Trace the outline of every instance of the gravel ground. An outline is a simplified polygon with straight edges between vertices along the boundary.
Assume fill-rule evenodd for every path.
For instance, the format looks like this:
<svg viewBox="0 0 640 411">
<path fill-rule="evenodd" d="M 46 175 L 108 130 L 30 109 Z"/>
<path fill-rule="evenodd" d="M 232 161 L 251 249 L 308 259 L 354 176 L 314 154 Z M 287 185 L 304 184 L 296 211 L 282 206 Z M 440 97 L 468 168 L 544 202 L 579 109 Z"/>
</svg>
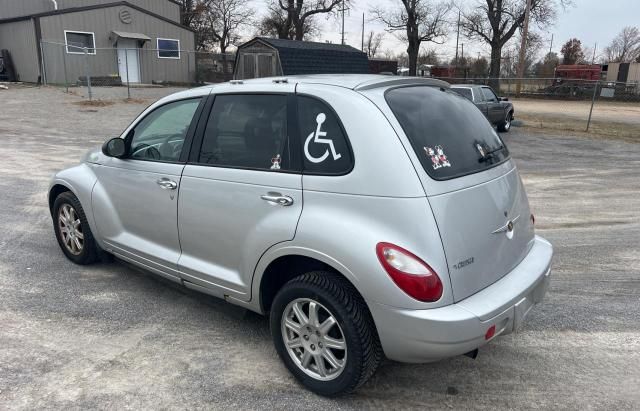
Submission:
<svg viewBox="0 0 640 411">
<path fill-rule="evenodd" d="M 55 240 L 46 204 L 47 181 L 52 172 L 76 163 L 85 150 L 117 134 L 149 103 L 172 89 L 136 90 L 136 97 L 150 100 L 99 107 L 73 105 L 81 98 L 52 89 L 23 88 L 0 92 L 0 251 L 0 409 L 194 409 L 262 409 L 445 408 L 640 409 L 640 217 L 640 144 L 555 134 L 537 134 L 516 128 L 505 138 L 521 171 L 537 221 L 538 232 L 554 244 L 556 252 L 551 288 L 543 305 L 536 307 L 519 333 L 501 337 L 481 350 L 477 360 L 460 357 L 423 365 L 384 363 L 370 382 L 353 395 L 335 400 L 321 398 L 301 388 L 281 364 L 271 342 L 266 319 L 216 299 L 191 292 L 117 262 L 86 267 L 75 266 L 64 258 Z"/>
</svg>

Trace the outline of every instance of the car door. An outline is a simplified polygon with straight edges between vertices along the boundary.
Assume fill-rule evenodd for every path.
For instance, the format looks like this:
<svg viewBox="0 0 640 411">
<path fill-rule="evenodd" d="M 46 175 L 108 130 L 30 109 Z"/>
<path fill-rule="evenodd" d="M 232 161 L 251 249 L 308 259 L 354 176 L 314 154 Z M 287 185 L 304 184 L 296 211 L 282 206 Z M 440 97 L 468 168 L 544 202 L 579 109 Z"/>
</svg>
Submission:
<svg viewBox="0 0 640 411">
<path fill-rule="evenodd" d="M 201 97 L 171 102 L 156 108 L 144 116 L 127 134 L 125 141 L 129 149 L 126 159 L 109 158 L 101 165 L 94 168 L 97 178 L 92 197 L 92 205 L 98 231 L 108 250 L 125 259 L 131 260 L 163 274 L 177 275 L 177 263 L 180 253 L 180 247 L 177 228 L 177 195 L 192 136 L 195 131 L 195 121 L 203 104 Z"/>
<path fill-rule="evenodd" d="M 504 118 L 504 110 L 503 106 L 493 91 L 490 87 L 481 87 L 482 92 L 485 98 L 487 106 L 488 117 L 491 123 L 496 124 Z"/>
<path fill-rule="evenodd" d="M 294 96 L 285 94 L 248 94 L 217 94 L 205 124 L 198 131 L 199 140 L 195 145 L 183 173 L 178 204 L 178 222 L 182 253 L 178 265 L 184 279 L 198 287 L 205 287 L 210 294 L 222 297 L 226 295 L 246 301 L 250 300 L 250 288 L 254 269 L 261 255 L 273 245 L 293 239 L 302 208 L 302 180 L 296 139 L 290 137 Z M 280 88 L 294 93 L 293 85 L 285 85 Z"/>
</svg>

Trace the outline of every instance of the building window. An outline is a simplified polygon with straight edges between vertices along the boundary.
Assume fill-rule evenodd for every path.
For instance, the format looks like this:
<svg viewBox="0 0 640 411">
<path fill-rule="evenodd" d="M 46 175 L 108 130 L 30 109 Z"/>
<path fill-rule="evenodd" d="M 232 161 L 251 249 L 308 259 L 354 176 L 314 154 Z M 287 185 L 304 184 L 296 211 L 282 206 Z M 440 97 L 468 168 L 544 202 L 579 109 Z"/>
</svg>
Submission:
<svg viewBox="0 0 640 411">
<path fill-rule="evenodd" d="M 71 31 L 65 30 L 65 37 L 66 49 L 67 53 L 72 54 L 83 54 L 85 53 L 84 49 L 86 48 L 88 54 L 94 55 L 96 54 L 95 43 L 95 36 L 93 32 L 89 32 Z"/>
<path fill-rule="evenodd" d="M 180 59 L 180 41 L 175 39 L 168 39 L 158 38 L 157 40 L 158 58 L 175 59 Z"/>
</svg>

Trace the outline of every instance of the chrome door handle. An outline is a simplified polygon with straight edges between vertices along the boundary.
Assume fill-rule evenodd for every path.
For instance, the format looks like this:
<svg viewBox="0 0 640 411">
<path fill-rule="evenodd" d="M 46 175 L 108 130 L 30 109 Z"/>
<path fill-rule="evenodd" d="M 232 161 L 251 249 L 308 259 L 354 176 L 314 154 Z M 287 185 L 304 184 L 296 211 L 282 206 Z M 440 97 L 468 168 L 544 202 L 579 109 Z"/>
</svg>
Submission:
<svg viewBox="0 0 640 411">
<path fill-rule="evenodd" d="M 281 193 L 270 192 L 260 197 L 260 198 L 265 201 L 283 206 L 288 206 L 293 205 L 294 201 L 291 197 L 282 195 Z"/>
<path fill-rule="evenodd" d="M 178 184 L 174 181 L 170 180 L 166 178 L 162 178 L 158 180 L 157 179 L 157 184 L 162 188 L 168 190 L 175 190 L 178 186 Z"/>
</svg>

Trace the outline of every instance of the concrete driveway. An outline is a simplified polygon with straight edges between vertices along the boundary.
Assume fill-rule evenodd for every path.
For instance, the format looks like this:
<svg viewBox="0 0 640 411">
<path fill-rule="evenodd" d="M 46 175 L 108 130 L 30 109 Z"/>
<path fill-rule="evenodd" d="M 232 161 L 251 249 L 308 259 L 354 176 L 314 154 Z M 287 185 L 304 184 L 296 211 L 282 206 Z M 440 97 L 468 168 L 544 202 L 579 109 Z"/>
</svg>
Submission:
<svg viewBox="0 0 640 411">
<path fill-rule="evenodd" d="M 333 400 L 318 397 L 300 387 L 282 365 L 272 345 L 266 319 L 207 296 L 196 294 L 117 262 L 86 267 L 75 266 L 64 258 L 55 240 L 46 203 L 47 179 L 52 172 L 77 162 L 85 150 L 120 132 L 151 100 L 96 108 L 74 105 L 80 99 L 53 89 L 23 89 L 0 91 L 0 371 L 0 409 L 206 409 L 437 408 L 639 409 L 640 401 L 640 144 L 580 137 L 534 134 L 515 129 L 505 138 L 520 169 L 537 219 L 538 232 L 554 243 L 556 254 L 551 286 L 545 303 L 534 310 L 520 333 L 502 337 L 481 350 L 477 360 L 461 357 L 422 366 L 385 362 L 368 384 L 350 396 Z M 150 90 L 146 98 L 157 98 L 168 90 Z"/>
</svg>

